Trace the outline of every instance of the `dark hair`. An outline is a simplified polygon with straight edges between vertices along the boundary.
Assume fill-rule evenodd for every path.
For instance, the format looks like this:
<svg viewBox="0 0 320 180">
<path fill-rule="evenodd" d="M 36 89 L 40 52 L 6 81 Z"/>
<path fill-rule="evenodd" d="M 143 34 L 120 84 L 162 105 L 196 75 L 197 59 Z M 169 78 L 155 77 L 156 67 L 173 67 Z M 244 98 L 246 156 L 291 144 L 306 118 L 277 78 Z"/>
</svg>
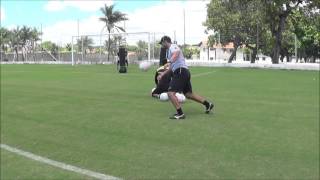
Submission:
<svg viewBox="0 0 320 180">
<path fill-rule="evenodd" d="M 168 36 L 163 36 L 161 39 L 159 44 L 162 44 L 162 42 L 166 41 L 170 43 L 171 43 L 171 38 Z"/>
</svg>

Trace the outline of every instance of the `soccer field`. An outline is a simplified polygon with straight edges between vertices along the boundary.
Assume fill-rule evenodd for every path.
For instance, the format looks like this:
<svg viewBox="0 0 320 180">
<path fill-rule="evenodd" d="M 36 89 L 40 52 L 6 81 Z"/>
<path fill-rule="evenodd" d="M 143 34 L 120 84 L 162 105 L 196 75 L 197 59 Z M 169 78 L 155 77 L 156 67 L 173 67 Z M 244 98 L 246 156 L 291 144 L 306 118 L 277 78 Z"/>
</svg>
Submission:
<svg viewBox="0 0 320 180">
<path fill-rule="evenodd" d="M 129 66 L 128 74 L 119 74 L 114 65 L 83 65 L 73 67 L 69 65 L 1 65 L 1 143 L 25 151 L 60 162 L 96 172 L 125 179 L 319 179 L 319 71 L 299 71 L 252 69 L 195 67 L 191 68 L 193 90 L 215 103 L 214 113 L 205 114 L 203 106 L 189 100 L 183 104 L 186 120 L 170 120 L 168 117 L 175 112 L 173 106 L 168 102 L 161 102 L 149 96 L 150 92 L 154 85 L 154 72 L 156 67 L 146 72 L 139 71 L 136 65 Z M 32 160 L 1 148 L 1 179 L 93 179 L 92 177 L 60 169 L 41 162 Z"/>
</svg>

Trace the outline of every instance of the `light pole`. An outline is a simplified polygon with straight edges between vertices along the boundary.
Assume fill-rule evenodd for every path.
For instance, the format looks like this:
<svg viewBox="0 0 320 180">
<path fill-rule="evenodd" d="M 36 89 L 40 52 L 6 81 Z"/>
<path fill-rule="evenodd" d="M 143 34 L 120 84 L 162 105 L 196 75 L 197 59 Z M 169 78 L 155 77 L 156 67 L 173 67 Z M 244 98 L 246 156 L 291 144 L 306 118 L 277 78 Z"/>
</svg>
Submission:
<svg viewBox="0 0 320 180">
<path fill-rule="evenodd" d="M 102 39 L 102 33 L 104 29 L 106 26 L 105 26 L 101 29 L 100 36 L 100 53 L 99 58 L 101 61 L 101 57 L 102 51 L 101 45 L 102 41 L 101 43 Z"/>
<path fill-rule="evenodd" d="M 183 9 L 183 13 L 184 27 L 184 48 L 185 46 L 185 9 Z"/>
</svg>

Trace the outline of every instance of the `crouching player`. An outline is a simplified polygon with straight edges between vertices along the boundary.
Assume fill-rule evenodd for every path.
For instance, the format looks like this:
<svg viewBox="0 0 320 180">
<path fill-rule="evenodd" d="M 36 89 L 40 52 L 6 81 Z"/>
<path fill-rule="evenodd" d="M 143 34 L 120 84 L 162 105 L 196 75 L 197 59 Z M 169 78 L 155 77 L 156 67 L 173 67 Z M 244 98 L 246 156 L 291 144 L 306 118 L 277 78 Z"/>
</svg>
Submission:
<svg viewBox="0 0 320 180">
<path fill-rule="evenodd" d="M 156 87 L 152 89 L 151 94 L 151 96 L 159 99 L 162 101 L 167 101 L 169 100 L 168 93 L 167 95 L 168 90 L 172 75 L 172 73 L 163 74 L 163 79 L 162 77 L 159 81 L 158 78 L 158 76 L 162 75 L 163 72 L 169 69 L 169 64 L 165 64 L 165 65 L 158 68 L 155 74 L 155 81 Z M 179 102 L 181 103 L 185 102 L 186 98 L 185 97 L 182 93 L 176 93 L 176 96 Z"/>
<path fill-rule="evenodd" d="M 156 71 L 154 79 L 155 81 L 156 87 L 152 89 L 151 96 L 156 98 L 160 98 L 161 93 L 168 92 L 169 84 L 170 83 L 172 74 L 170 73 L 165 74 L 161 80 L 158 80 L 158 76 L 160 75 L 169 68 L 168 65 L 164 65 L 164 66 L 159 67 Z"/>
</svg>

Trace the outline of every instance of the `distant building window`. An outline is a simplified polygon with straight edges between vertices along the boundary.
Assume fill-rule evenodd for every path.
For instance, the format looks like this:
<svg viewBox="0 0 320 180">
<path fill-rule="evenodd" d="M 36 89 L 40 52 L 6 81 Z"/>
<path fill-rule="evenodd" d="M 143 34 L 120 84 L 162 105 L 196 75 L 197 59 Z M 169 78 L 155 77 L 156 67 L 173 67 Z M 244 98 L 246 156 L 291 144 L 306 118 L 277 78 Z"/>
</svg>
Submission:
<svg viewBox="0 0 320 180">
<path fill-rule="evenodd" d="M 213 60 L 213 57 L 210 57 L 210 60 Z"/>
<path fill-rule="evenodd" d="M 264 57 L 262 57 L 262 60 L 265 61 L 267 59 Z"/>
<path fill-rule="evenodd" d="M 210 50 L 211 51 L 215 50 L 216 49 L 211 47 Z"/>
</svg>

